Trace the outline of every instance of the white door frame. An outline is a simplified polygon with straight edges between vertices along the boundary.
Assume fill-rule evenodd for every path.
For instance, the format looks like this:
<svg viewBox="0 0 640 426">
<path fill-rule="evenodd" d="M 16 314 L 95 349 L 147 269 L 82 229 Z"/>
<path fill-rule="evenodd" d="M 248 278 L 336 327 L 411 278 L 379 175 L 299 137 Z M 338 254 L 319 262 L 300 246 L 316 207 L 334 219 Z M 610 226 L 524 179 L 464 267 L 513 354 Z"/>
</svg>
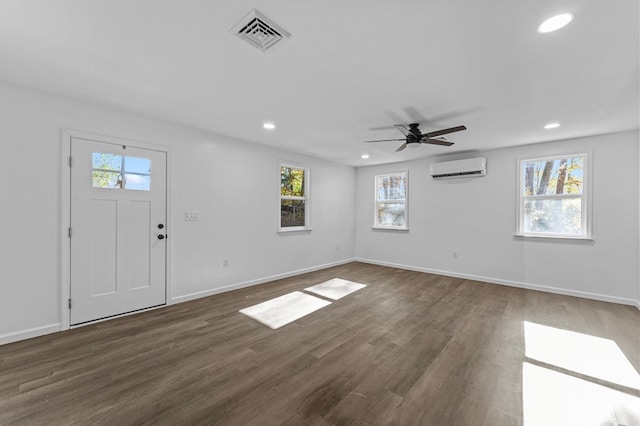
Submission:
<svg viewBox="0 0 640 426">
<path fill-rule="evenodd" d="M 60 307 L 61 311 L 60 326 L 61 330 L 70 330 L 70 312 L 68 304 L 70 297 L 70 264 L 71 260 L 70 253 L 71 248 L 69 235 L 71 208 L 71 170 L 69 166 L 69 159 L 71 155 L 71 138 L 85 139 L 114 144 L 125 145 L 138 148 L 165 152 L 167 159 L 166 177 L 167 181 L 166 190 L 166 216 L 167 233 L 166 248 L 166 306 L 172 304 L 171 267 L 171 229 L 171 199 L 170 195 L 171 165 L 170 146 L 149 143 L 140 141 L 70 129 L 62 129 L 61 174 L 60 259 L 61 263 L 60 276 Z M 138 311 L 74 326 L 78 327 L 139 312 Z"/>
</svg>

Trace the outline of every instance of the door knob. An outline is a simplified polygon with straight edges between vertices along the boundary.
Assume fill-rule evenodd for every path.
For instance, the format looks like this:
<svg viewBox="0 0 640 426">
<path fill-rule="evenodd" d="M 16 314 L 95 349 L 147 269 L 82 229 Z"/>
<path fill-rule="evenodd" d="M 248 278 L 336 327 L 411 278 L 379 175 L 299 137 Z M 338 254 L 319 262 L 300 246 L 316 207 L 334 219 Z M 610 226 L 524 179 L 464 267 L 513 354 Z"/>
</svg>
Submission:
<svg viewBox="0 0 640 426">
<path fill-rule="evenodd" d="M 156 237 L 160 240 L 163 240 L 165 237 L 165 235 L 161 234 L 160 234 Z"/>
</svg>

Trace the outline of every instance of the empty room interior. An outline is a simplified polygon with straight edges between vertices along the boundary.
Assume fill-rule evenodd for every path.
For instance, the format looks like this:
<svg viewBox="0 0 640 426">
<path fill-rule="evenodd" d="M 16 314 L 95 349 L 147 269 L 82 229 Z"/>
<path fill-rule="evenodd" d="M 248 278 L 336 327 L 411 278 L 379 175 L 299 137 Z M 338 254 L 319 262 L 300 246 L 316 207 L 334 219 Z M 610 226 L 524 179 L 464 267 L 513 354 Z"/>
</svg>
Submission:
<svg viewBox="0 0 640 426">
<path fill-rule="evenodd" d="M 640 35 L 640 6 L 637 0 L 448 1 L 444 0 L 355 1 L 1 0 L 0 5 L 0 137 L 3 150 L 2 220 L 4 224 L 0 274 L 0 425 L 132 424 L 309 425 L 640 425 Z"/>
</svg>

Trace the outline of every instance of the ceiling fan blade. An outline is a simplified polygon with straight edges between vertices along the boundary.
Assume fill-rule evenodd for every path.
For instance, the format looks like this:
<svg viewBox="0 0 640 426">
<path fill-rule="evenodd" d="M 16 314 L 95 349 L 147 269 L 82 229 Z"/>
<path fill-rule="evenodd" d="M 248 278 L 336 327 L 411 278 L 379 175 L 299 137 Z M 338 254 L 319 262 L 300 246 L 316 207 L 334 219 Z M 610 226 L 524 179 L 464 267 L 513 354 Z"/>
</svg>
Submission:
<svg viewBox="0 0 640 426">
<path fill-rule="evenodd" d="M 386 126 L 381 126 L 368 128 L 368 130 L 372 131 L 376 131 L 385 130 L 394 129 L 394 127 L 393 125 L 390 125 Z"/>
<path fill-rule="evenodd" d="M 376 142 L 395 141 L 405 141 L 405 138 L 401 138 L 403 139 L 397 139 L 379 140 L 375 140 L 363 141 L 367 143 Z"/>
<path fill-rule="evenodd" d="M 421 113 L 415 107 L 409 106 L 410 107 L 405 107 L 404 110 L 407 115 L 412 121 L 413 122 L 419 123 L 427 121 Z"/>
<path fill-rule="evenodd" d="M 407 143 L 406 142 L 404 143 L 397 149 L 396 148 L 396 152 L 399 152 L 403 150 L 407 147 Z"/>
<path fill-rule="evenodd" d="M 409 131 L 410 130 L 405 127 L 407 126 L 401 125 L 394 125 L 395 129 L 396 128 L 402 133 L 406 136 L 408 135 Z"/>
<path fill-rule="evenodd" d="M 435 145 L 450 146 L 454 144 L 453 142 L 442 140 L 426 138 L 427 139 L 423 139 L 421 143 L 433 144 Z"/>
<path fill-rule="evenodd" d="M 431 138 L 444 135 L 447 134 L 464 130 L 466 130 L 466 127 L 462 125 L 463 126 L 459 126 L 441 130 L 431 132 L 423 134 L 423 138 Z"/>
</svg>

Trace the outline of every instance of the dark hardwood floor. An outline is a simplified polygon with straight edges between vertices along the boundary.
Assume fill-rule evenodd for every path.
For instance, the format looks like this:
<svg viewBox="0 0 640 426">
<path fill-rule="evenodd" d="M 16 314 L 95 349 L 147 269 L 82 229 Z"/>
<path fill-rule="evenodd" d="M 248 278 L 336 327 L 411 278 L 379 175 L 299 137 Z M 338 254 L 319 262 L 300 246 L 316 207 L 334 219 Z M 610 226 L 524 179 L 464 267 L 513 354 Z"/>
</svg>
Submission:
<svg viewBox="0 0 640 426">
<path fill-rule="evenodd" d="M 0 346 L 0 424 L 42 425 L 85 424 L 126 425 L 153 424 L 290 425 L 364 425 L 368 424 L 429 425 L 530 425 L 523 407 L 523 363 L 548 369 L 638 401 L 639 390 L 630 387 L 528 358 L 525 351 L 524 321 L 612 340 L 637 372 L 640 364 L 640 312 L 632 307 L 359 263 L 353 263 L 37 338 Z M 336 277 L 364 283 L 367 287 L 276 331 L 237 312 L 243 308 Z M 613 406 L 608 419 L 593 419 L 594 424 L 640 424 L 635 407 Z"/>
</svg>

